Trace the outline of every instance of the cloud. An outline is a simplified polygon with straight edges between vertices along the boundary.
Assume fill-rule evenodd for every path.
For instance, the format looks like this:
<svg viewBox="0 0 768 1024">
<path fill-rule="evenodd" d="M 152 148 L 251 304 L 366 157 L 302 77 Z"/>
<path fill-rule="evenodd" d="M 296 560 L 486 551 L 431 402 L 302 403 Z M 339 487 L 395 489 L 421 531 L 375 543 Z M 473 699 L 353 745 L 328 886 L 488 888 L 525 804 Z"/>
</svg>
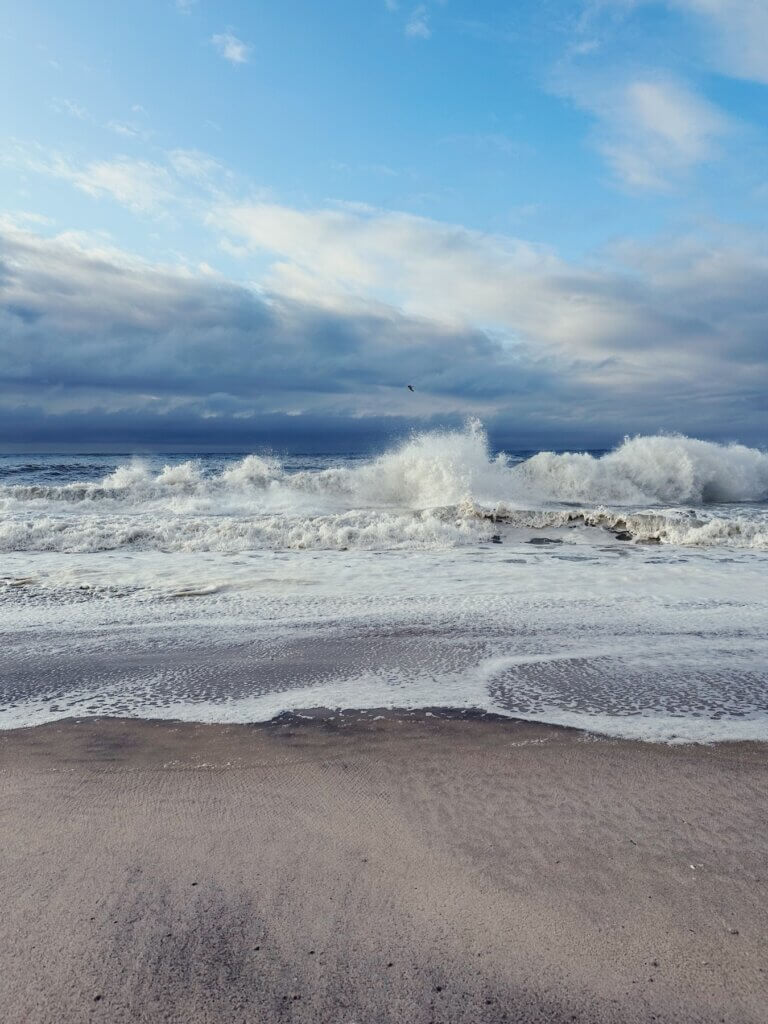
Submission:
<svg viewBox="0 0 768 1024">
<path fill-rule="evenodd" d="M 80 190 L 94 197 L 108 195 L 120 203 L 138 212 L 147 213 L 156 212 L 173 197 L 172 180 L 166 169 L 148 161 L 120 157 L 110 161 L 96 161 L 79 168 L 73 166 L 61 158 L 55 158 L 43 168 L 55 176 L 69 181 Z"/>
<path fill-rule="evenodd" d="M 612 350 L 616 335 L 626 331 L 623 321 L 633 319 L 631 304 L 632 280 L 614 272 L 587 270 L 564 263 L 552 249 L 509 236 L 488 234 L 403 213 L 389 213 L 366 207 L 343 205 L 317 210 L 303 211 L 268 203 L 246 203 L 214 208 L 208 223 L 260 253 L 271 253 L 274 261 L 266 281 L 270 288 L 298 299 L 331 306 L 351 300 L 389 303 L 412 315 L 452 324 L 474 324 L 512 336 L 534 338 L 537 345 L 582 354 Z"/>
<path fill-rule="evenodd" d="M 107 247 L 84 244 L 67 236 L 48 240 L 8 226 L 0 237 L 0 362 L 4 393 L 44 402 L 57 412 L 97 406 L 109 410 L 147 406 L 168 410 L 183 402 L 194 402 L 210 413 L 225 409 L 228 415 L 253 413 L 327 411 L 336 415 L 391 414 L 410 409 L 402 383 L 411 377 L 429 385 L 430 396 L 422 407 L 424 413 L 488 407 L 502 391 L 515 390 L 525 373 L 518 356 L 481 331 L 436 324 L 383 307 L 331 310 L 278 295 L 266 296 L 213 275 L 148 264 Z"/>
<path fill-rule="evenodd" d="M 728 121 L 716 108 L 683 86 L 667 81 L 637 80 L 629 84 L 621 97 L 611 129 L 615 140 L 604 143 L 603 150 L 620 179 L 630 186 L 641 188 L 664 188 L 671 177 L 713 157 L 717 139 L 727 131 Z"/>
<path fill-rule="evenodd" d="M 272 208 L 251 213 L 243 229 L 265 244 L 270 231 L 281 245 L 273 283 L 256 291 L 212 274 L 147 263 L 104 245 L 66 235 L 47 239 L 8 223 L 0 233 L 0 424 L 28 422 L 34 408 L 50 421 L 83 431 L 106 429 L 105 424 L 173 423 L 190 437 L 225 437 L 227 426 L 241 420 L 264 424 L 272 417 L 308 416 L 307 422 L 371 424 L 452 421 L 474 412 L 495 425 L 496 432 L 526 430 L 526 436 L 614 437 L 630 430 L 682 429 L 711 435 L 713 422 L 742 439 L 765 439 L 765 395 L 768 384 L 768 254 L 759 240 L 739 236 L 619 246 L 607 258 L 622 271 L 574 267 L 538 247 L 405 216 L 345 209 L 306 214 Z M 312 279 L 307 290 L 277 288 L 294 280 L 286 267 Z M 403 389 L 406 380 L 418 383 L 418 407 Z M 330 302 L 323 285 L 350 289 Z M 428 262 L 415 281 L 410 274 L 424 260 Z M 449 317 L 463 309 L 475 320 Z"/>
<path fill-rule="evenodd" d="M 268 203 L 242 203 L 215 208 L 209 216 L 209 224 L 247 243 L 252 249 L 273 253 L 276 258 L 268 283 L 276 290 L 315 302 L 334 302 L 334 297 L 352 295 L 401 305 L 407 313 L 449 321 L 509 325 L 509 310 L 519 308 L 516 284 L 531 274 L 540 275 L 559 264 L 549 249 L 512 238 L 493 236 L 403 213 L 387 213 L 361 205 L 338 204 L 332 208 L 304 211 Z"/>
<path fill-rule="evenodd" d="M 429 23 L 429 14 L 426 5 L 420 4 L 413 9 L 407 22 L 405 28 L 405 33 L 408 37 L 415 38 L 427 39 L 431 37 L 432 33 Z"/>
<path fill-rule="evenodd" d="M 767 362 L 763 332 L 768 330 L 768 299 L 755 301 L 755 293 L 768 295 L 768 262 L 764 241 L 734 237 L 715 244 L 705 236 L 675 243 L 665 238 L 646 248 L 618 246 L 587 267 L 566 263 L 551 249 L 507 236 L 486 234 L 417 217 L 351 206 L 304 212 L 272 204 L 241 204 L 212 213 L 212 222 L 261 253 L 272 253 L 274 260 L 266 282 L 274 291 L 331 309 L 376 302 L 401 309 L 408 315 L 459 328 L 467 324 L 524 345 L 542 358 L 553 359 L 569 374 L 574 363 L 599 367 L 603 383 L 631 394 L 638 381 L 664 376 L 666 384 L 704 377 L 709 371 L 735 379 L 747 363 L 764 379 Z"/>
<path fill-rule="evenodd" d="M 78 120 L 89 121 L 92 119 L 88 111 L 82 106 L 68 99 L 56 97 L 51 102 L 51 106 L 54 111 L 59 114 L 64 113 Z"/>
<path fill-rule="evenodd" d="M 231 176 L 219 161 L 204 152 L 197 150 L 176 149 L 168 152 L 168 161 L 173 169 L 181 178 L 190 179 L 200 182 L 209 182 L 220 176 L 227 177 Z"/>
<path fill-rule="evenodd" d="M 47 227 L 52 226 L 55 222 L 50 218 L 35 212 L 15 210 L 12 214 L 0 214 L 0 228 L 5 227 L 9 227 L 13 229 L 20 227 L 27 227 L 34 225 L 41 227 Z"/>
<path fill-rule="evenodd" d="M 699 40 L 685 27 L 687 47 L 703 42 L 705 47 L 703 56 L 707 62 L 729 76 L 768 83 L 768 48 L 764 45 L 768 34 L 768 4 L 763 0 L 661 0 L 668 9 L 691 17 L 695 26 L 701 31 Z M 660 6 L 658 0 L 584 0 L 584 6 L 576 27 L 580 38 L 571 48 L 572 53 L 585 53 L 600 47 L 603 35 L 612 36 L 616 26 L 645 7 Z M 642 30 L 622 37 L 624 59 L 642 38 Z M 662 50 L 664 41 L 657 36 L 657 22 L 653 21 L 652 53 Z M 597 38 L 588 37 L 594 30 Z M 678 42 L 674 49 L 679 52 Z"/>
<path fill-rule="evenodd" d="M 137 138 L 145 134 L 141 128 L 133 122 L 129 122 L 116 120 L 111 120 L 105 125 L 109 130 L 124 137 L 133 138 Z"/>
<path fill-rule="evenodd" d="M 639 77 L 622 83 L 608 82 L 586 84 L 575 80 L 565 87 L 577 104 L 598 118 L 597 144 L 619 182 L 632 189 L 665 190 L 698 164 L 711 160 L 717 155 L 719 141 L 731 128 L 729 120 L 718 109 L 682 83 L 658 75 Z"/>
<path fill-rule="evenodd" d="M 110 160 L 92 162 L 80 165 L 58 153 L 49 153 L 41 146 L 18 146 L 7 149 L 6 162 L 22 167 L 26 170 L 64 180 L 94 198 L 108 196 L 137 213 L 158 215 L 166 212 L 170 207 L 182 205 L 193 215 L 198 215 L 198 208 L 213 197 L 221 198 L 223 186 L 234 183 L 235 176 L 211 155 L 198 150 L 175 149 L 166 153 L 164 163 L 133 159 L 123 156 Z"/>
<path fill-rule="evenodd" d="M 768 83 L 768 51 L 762 42 L 768 35 L 768 1 L 759 0 L 584 0 L 579 17 L 570 26 L 571 43 L 552 73 L 552 89 L 596 117 L 595 141 L 618 181 L 630 189 L 662 191 L 681 184 L 692 168 L 728 155 L 721 143 L 728 135 L 735 136 L 739 126 L 679 74 L 701 75 L 714 69 L 728 75 Z M 734 100 L 725 93 L 725 103 Z"/>
<path fill-rule="evenodd" d="M 98 120 L 83 106 L 65 98 L 55 97 L 50 103 L 51 108 L 58 114 L 65 114 L 73 118 L 108 130 L 124 137 L 148 139 L 148 133 L 134 120 L 109 119 L 106 123 L 102 123 Z M 147 113 L 142 106 L 134 104 L 131 109 L 133 113 L 141 115 Z"/>
<path fill-rule="evenodd" d="M 708 378 L 728 382 L 732 393 L 749 393 L 756 381 L 765 379 L 768 308 L 758 296 L 768 292 L 764 239 L 740 237 L 721 228 L 722 238 L 661 239 L 643 249 L 624 243 L 582 265 L 566 262 L 551 248 L 508 235 L 485 233 L 404 213 L 382 211 L 362 204 L 338 204 L 307 211 L 264 201 L 234 201 L 227 196 L 228 174 L 209 154 L 178 149 L 168 154 L 168 165 L 137 166 L 126 161 L 76 168 L 56 157 L 42 168 L 97 196 L 108 192 L 139 211 L 164 209 L 163 203 L 182 205 L 217 235 L 218 246 L 259 267 L 258 286 L 268 298 L 265 309 L 291 311 L 298 329 L 312 336 L 318 323 L 334 324 L 339 342 L 360 332 L 368 339 L 395 322 L 413 337 L 484 339 L 496 346 L 485 361 L 490 373 L 481 382 L 460 357 L 434 374 L 422 369 L 445 414 L 469 395 L 485 395 L 487 411 L 492 382 L 510 388 L 507 355 L 513 351 L 518 380 L 524 366 L 537 376 L 545 365 L 550 381 L 555 373 L 603 395 L 623 395 L 631 407 L 638 386 L 654 386 L 659 397 L 678 387 L 693 396 Z M 323 391 L 317 380 L 300 389 L 310 406 Z M 379 365 L 365 344 L 358 369 Z M 145 310 L 152 304 L 135 297 L 131 305 Z M 82 248 L 86 243 L 70 235 L 68 244 Z M 311 365 L 319 365 L 315 352 L 305 353 Z M 244 289 L 236 293 L 256 301 L 257 295 Z M 292 379 L 299 381 L 305 371 L 295 368 Z M 449 390 L 455 406 L 444 405 Z"/>
<path fill-rule="evenodd" d="M 236 64 L 243 64 L 248 62 L 252 49 L 251 45 L 246 43 L 239 39 L 228 31 L 227 33 L 213 35 L 211 39 L 211 43 L 222 57 L 231 63 Z"/>
<path fill-rule="evenodd" d="M 153 451 L 165 452 L 236 451 L 250 452 L 264 445 L 271 451 L 280 450 L 328 453 L 366 452 L 387 445 L 409 434 L 415 425 L 413 419 L 403 416 L 372 416 L 356 419 L 352 425 L 348 417 L 326 413 L 314 414 L 254 413 L 246 417 L 221 411 L 213 417 L 192 402 L 173 409 L 129 408 L 109 411 L 101 409 L 54 411 L 32 401 L 12 406 L 0 406 L 0 444 L 4 451 L 60 451 L 83 452 L 83 445 L 96 444 L 100 452 Z M 448 416 L 420 421 L 420 427 L 459 429 L 464 423 L 461 417 Z M 594 435 L 580 435 L 585 447 L 599 447 L 604 441 L 604 436 L 595 444 Z M 519 443 L 522 448 L 532 447 L 524 435 Z"/>
<path fill-rule="evenodd" d="M 754 80 L 768 84 L 768 4 L 763 0 L 668 0 L 670 6 L 699 16 L 704 19 L 710 35 L 710 45 L 717 63 L 725 72 L 736 77 Z"/>
<path fill-rule="evenodd" d="M 191 13 L 192 8 L 196 6 L 198 0 L 175 0 L 176 9 L 181 13 L 187 15 Z"/>
</svg>

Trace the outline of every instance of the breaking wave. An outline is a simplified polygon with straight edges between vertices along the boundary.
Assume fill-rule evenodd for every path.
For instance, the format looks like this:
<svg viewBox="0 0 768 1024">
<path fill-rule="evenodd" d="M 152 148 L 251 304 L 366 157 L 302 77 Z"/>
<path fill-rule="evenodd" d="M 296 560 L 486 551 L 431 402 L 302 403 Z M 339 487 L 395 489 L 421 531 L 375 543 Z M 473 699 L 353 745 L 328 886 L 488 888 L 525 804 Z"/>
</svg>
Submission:
<svg viewBox="0 0 768 1024">
<path fill-rule="evenodd" d="M 678 434 L 628 438 L 616 449 L 598 458 L 588 454 L 557 454 L 542 451 L 517 468 L 517 474 L 538 494 L 557 501 L 604 502 L 625 505 L 648 504 L 698 504 L 768 500 L 768 453 L 737 444 L 724 445 L 690 438 Z"/>
<path fill-rule="evenodd" d="M 250 548 L 368 548 L 449 546 L 487 540 L 501 528 L 552 529 L 578 524 L 628 532 L 635 541 L 768 548 L 768 516 L 744 504 L 768 501 L 768 453 L 736 444 L 723 445 L 678 435 L 641 436 L 628 439 L 606 455 L 542 452 L 526 460 L 490 453 L 483 427 L 475 420 L 462 432 L 425 432 L 364 463 L 290 471 L 276 457 L 254 454 L 212 473 L 199 459 L 166 466 L 159 471 L 136 458 L 98 480 L 0 486 L 0 550 L 90 551 L 132 546 L 170 550 L 246 550 Z M 716 509 L 710 506 L 741 503 L 743 508 Z"/>
</svg>

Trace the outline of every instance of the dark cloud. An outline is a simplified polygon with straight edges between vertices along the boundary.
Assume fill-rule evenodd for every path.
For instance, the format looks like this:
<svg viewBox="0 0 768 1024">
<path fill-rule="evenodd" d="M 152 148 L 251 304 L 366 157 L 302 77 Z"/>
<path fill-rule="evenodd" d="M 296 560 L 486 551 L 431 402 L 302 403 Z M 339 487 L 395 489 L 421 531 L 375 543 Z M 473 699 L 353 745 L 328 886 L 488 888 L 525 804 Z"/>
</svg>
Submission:
<svg viewBox="0 0 768 1024">
<path fill-rule="evenodd" d="M 260 414 L 245 419 L 227 415 L 203 416 L 195 405 L 163 413 L 143 409 L 106 412 L 100 409 L 53 414 L 35 405 L 21 405 L 11 408 L 0 407 L 0 434 L 8 451 L 61 450 L 104 452 L 134 452 L 151 451 L 174 452 L 209 450 L 227 452 L 248 452 L 259 449 L 329 453 L 351 451 L 369 451 L 407 436 L 418 424 L 406 418 L 370 416 L 354 420 L 354 424 L 345 416 L 307 414 L 296 416 L 281 414 Z M 458 417 L 427 420 L 417 426 L 458 428 L 462 423 Z"/>
<path fill-rule="evenodd" d="M 758 442 L 766 439 L 766 339 L 768 335 L 768 286 L 763 266 L 724 267 L 705 292 L 697 291 L 689 274 L 676 281 L 673 263 L 658 282 L 636 254 L 634 275 L 611 292 L 610 282 L 597 282 L 607 302 L 621 303 L 613 354 L 559 355 L 548 345 L 538 357 L 534 336 L 514 342 L 487 331 L 407 316 L 381 303 L 326 305 L 262 294 L 214 276 L 150 266 L 121 254 L 10 230 L 0 234 L 0 439 L 4 447 L 174 448 L 205 447 L 236 450 L 266 444 L 316 450 L 375 447 L 420 426 L 458 426 L 468 414 L 482 415 L 496 441 L 517 449 L 540 445 L 602 447 L 629 432 L 672 430 Z M 667 335 L 642 348 L 643 359 L 633 361 L 635 344 L 651 323 Z M 405 392 L 405 383 L 416 383 L 416 395 Z M 699 268 L 705 282 L 715 271 Z M 728 322 L 736 327 L 729 342 Z"/>
<path fill-rule="evenodd" d="M 124 395 L 206 401 L 210 407 L 225 404 L 227 412 L 305 411 L 307 407 L 328 407 L 354 415 L 392 412 L 390 389 L 405 403 L 404 383 L 416 380 L 428 404 L 443 396 L 460 402 L 466 394 L 483 401 L 496 400 L 543 379 L 545 372 L 521 361 L 521 349 L 511 349 L 480 330 L 445 327 L 425 319 L 409 318 L 386 306 L 349 312 L 257 293 L 210 276 L 194 276 L 111 259 L 31 236 L 3 238 L 7 276 L 0 284 L 0 376 L 7 390 L 29 398 L 48 388 L 48 404 L 67 398 L 87 403 L 98 393 L 108 408 Z"/>
</svg>

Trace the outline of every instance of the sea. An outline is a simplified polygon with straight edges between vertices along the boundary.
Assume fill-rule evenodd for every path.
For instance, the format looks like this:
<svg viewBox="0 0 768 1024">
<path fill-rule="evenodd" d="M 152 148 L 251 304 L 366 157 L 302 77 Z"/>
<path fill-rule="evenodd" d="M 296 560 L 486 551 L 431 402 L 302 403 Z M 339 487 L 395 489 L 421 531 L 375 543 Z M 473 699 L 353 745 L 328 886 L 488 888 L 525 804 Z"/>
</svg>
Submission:
<svg viewBox="0 0 768 1024">
<path fill-rule="evenodd" d="M 461 431 L 417 433 L 377 453 L 324 456 L 268 451 L 234 455 L 17 455 L 0 457 L 0 728 L 26 727 L 67 718 L 118 716 L 217 722 L 259 722 L 312 709 L 469 709 L 584 729 L 588 733 L 659 742 L 768 740 L 768 454 L 762 450 L 671 435 L 631 437 L 609 452 L 496 451 L 477 420 Z"/>
</svg>

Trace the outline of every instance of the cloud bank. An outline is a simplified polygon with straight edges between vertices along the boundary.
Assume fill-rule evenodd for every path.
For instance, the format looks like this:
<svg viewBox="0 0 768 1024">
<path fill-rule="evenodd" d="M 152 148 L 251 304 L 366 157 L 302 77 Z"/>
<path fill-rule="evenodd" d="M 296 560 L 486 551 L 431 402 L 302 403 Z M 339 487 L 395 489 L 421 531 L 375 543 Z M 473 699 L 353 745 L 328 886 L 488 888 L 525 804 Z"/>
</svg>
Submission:
<svg viewBox="0 0 768 1024">
<path fill-rule="evenodd" d="M 181 442 L 242 445 L 279 436 L 339 431 L 346 422 L 349 437 L 380 436 L 418 424 L 455 423 L 470 414 L 482 416 L 507 443 L 610 443 L 624 432 L 674 429 L 721 437 L 723 422 L 729 437 L 764 440 L 768 362 L 768 256 L 751 239 L 735 237 L 715 248 L 698 240 L 652 247 L 625 246 L 611 254 L 624 271 L 571 267 L 546 249 L 403 215 L 344 209 L 303 212 L 264 204 L 217 210 L 216 219 L 249 247 L 266 247 L 277 255 L 267 288 L 258 291 L 212 274 L 154 265 L 68 235 L 49 239 L 7 224 L 0 234 L 0 439 L 4 445 L 79 437 L 92 445 L 153 437 Z"/>
</svg>

